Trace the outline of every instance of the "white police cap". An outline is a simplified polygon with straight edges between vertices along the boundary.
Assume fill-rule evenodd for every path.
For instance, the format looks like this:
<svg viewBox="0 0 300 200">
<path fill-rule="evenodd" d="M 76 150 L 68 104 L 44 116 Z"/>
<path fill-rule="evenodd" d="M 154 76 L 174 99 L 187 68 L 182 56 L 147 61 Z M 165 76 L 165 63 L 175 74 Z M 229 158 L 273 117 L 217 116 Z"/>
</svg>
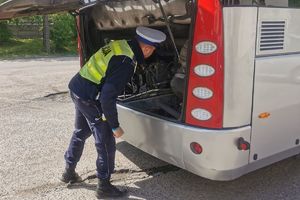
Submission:
<svg viewBox="0 0 300 200">
<path fill-rule="evenodd" d="M 136 32 L 138 36 L 138 40 L 149 45 L 155 46 L 162 42 L 166 40 L 166 35 L 162 32 L 158 30 L 146 27 L 140 26 L 136 28 Z"/>
</svg>

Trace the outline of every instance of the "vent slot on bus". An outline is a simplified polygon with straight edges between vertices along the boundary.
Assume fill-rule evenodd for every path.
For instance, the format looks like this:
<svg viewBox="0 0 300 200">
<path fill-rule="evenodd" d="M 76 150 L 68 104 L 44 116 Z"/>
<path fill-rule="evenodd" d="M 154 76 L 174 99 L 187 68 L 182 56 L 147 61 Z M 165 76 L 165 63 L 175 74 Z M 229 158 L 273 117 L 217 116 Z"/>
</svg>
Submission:
<svg viewBox="0 0 300 200">
<path fill-rule="evenodd" d="M 286 22 L 284 21 L 263 21 L 261 22 L 260 33 L 260 41 L 259 48 L 260 46 L 260 51 L 266 51 L 279 50 L 283 50 L 284 48 L 284 42 L 285 34 Z"/>
</svg>

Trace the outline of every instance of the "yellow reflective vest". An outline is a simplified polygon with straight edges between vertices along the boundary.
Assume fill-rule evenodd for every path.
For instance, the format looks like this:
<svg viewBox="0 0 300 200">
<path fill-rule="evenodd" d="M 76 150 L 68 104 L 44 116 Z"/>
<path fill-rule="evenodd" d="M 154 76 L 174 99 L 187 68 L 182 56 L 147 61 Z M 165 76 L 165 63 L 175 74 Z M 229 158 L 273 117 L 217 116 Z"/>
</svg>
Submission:
<svg viewBox="0 0 300 200">
<path fill-rule="evenodd" d="M 101 83 L 101 81 L 105 76 L 108 66 L 110 60 L 114 55 L 117 56 L 123 55 L 133 59 L 134 55 L 133 51 L 131 49 L 126 40 L 118 40 L 116 41 L 112 41 L 107 45 L 99 49 L 89 60 L 81 69 L 79 73 L 84 78 L 89 80 L 94 83 L 99 84 Z"/>
</svg>

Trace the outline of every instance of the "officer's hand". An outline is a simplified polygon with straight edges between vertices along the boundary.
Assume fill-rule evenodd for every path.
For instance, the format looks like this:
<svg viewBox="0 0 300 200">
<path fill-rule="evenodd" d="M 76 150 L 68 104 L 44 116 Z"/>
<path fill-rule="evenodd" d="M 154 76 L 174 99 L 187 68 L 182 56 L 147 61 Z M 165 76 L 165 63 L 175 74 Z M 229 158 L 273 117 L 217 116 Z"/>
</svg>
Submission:
<svg viewBox="0 0 300 200">
<path fill-rule="evenodd" d="M 114 131 L 113 129 L 113 134 L 115 138 L 120 138 L 124 133 L 123 129 L 120 127 L 116 128 Z"/>
</svg>

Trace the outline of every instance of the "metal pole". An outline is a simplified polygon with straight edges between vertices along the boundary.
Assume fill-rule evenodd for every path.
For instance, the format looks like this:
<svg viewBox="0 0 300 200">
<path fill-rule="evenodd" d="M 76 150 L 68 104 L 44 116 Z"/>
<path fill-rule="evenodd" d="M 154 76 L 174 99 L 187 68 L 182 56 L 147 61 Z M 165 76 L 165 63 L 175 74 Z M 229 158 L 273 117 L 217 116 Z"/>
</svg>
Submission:
<svg viewBox="0 0 300 200">
<path fill-rule="evenodd" d="M 167 27 L 168 31 L 169 34 L 174 48 L 176 53 L 177 58 L 177 62 L 179 59 L 179 54 L 178 50 L 176 46 L 175 40 L 171 30 L 169 22 L 163 7 L 161 3 L 161 0 L 155 0 L 156 3 L 158 3 L 164 19 Z"/>
</svg>

